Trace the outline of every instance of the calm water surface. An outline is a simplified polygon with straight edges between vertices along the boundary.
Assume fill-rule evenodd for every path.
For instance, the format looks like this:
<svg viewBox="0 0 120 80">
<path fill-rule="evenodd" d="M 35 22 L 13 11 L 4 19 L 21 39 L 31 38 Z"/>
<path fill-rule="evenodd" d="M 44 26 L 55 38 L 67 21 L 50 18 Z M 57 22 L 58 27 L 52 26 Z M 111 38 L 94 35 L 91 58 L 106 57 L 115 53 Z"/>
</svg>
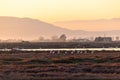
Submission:
<svg viewBox="0 0 120 80">
<path fill-rule="evenodd" d="M 23 49 L 16 48 L 12 49 L 0 49 L 0 51 L 9 51 L 13 50 L 26 51 L 87 51 L 85 50 L 92 51 L 120 51 L 120 48 L 66 48 L 52 49 Z"/>
</svg>

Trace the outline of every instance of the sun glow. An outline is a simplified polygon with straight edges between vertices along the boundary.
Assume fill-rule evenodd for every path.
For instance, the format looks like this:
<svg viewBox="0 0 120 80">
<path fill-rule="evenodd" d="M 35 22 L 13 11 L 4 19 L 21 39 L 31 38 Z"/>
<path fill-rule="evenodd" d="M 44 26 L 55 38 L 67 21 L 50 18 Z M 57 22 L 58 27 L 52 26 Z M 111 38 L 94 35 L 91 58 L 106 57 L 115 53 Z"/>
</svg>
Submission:
<svg viewBox="0 0 120 80">
<path fill-rule="evenodd" d="M 81 20 L 90 20 L 103 19 L 120 18 L 120 0 L 0 0 L 0 16 L 5 16 L 22 17 L 27 17 L 37 19 L 50 23 L 55 24 L 54 22 L 60 21 L 64 21 Z M 75 28 L 75 27 L 60 25 L 59 24 L 56 26 L 63 26 L 64 28 L 75 29 L 79 29 L 79 27 Z M 70 25 L 74 25 L 76 24 L 72 24 Z M 85 28 L 86 30 L 86 27 Z"/>
<path fill-rule="evenodd" d="M 0 0 L 0 16 L 8 16 L 25 17 L 35 18 L 49 22 L 61 21 L 72 20 L 79 20 L 98 19 L 107 18 L 107 19 L 111 18 L 120 17 L 120 0 Z"/>
</svg>

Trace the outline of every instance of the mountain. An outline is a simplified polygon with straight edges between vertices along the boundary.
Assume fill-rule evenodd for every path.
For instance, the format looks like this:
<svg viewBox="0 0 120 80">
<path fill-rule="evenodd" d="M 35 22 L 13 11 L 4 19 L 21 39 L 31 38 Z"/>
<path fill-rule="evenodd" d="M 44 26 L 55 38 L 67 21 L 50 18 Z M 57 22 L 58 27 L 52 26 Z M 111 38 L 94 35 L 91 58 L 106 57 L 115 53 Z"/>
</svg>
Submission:
<svg viewBox="0 0 120 80">
<path fill-rule="evenodd" d="M 54 24 L 58 25 L 62 27 L 65 27 L 71 29 L 75 29 L 73 30 L 77 29 L 78 31 L 78 29 L 90 31 L 105 31 L 118 30 L 119 29 L 120 31 L 120 18 L 114 18 L 112 19 L 105 19 L 91 20 L 79 20 L 67 21 L 63 21 L 55 22 Z"/>
<path fill-rule="evenodd" d="M 9 17 L 0 17 L 0 38 L 5 38 L 3 39 L 10 38 L 17 38 L 30 39 L 34 39 L 39 37 L 40 36 L 51 37 L 49 36 L 59 35 L 63 33 L 71 33 L 71 30 L 66 29 L 58 27 L 48 23 L 34 19 L 26 18 Z"/>
<path fill-rule="evenodd" d="M 56 36 L 60 36 L 62 34 L 66 34 L 69 38 L 76 37 L 84 37 L 99 36 L 103 36 L 105 34 L 108 36 L 114 36 L 118 35 L 116 36 L 120 35 L 120 31 L 119 30 L 117 31 L 98 31 L 100 32 L 96 31 L 97 32 L 93 31 L 89 31 L 77 30 L 71 30 L 59 27 L 52 24 L 47 23 L 39 20 L 27 18 L 23 18 L 11 17 L 0 17 L 0 39 L 21 39 L 19 38 L 26 39 L 36 39 L 41 36 L 47 37 Z"/>
</svg>

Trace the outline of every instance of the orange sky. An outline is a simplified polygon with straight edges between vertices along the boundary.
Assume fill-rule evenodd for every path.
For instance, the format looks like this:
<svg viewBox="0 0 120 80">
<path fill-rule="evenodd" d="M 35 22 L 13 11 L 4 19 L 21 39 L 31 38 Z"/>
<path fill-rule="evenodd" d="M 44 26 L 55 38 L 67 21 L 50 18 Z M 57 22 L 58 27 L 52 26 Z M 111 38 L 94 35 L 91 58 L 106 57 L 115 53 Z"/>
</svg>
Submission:
<svg viewBox="0 0 120 80">
<path fill-rule="evenodd" d="M 38 19 L 46 22 L 53 23 L 59 21 L 63 21 L 80 20 L 88 20 L 105 19 L 120 18 L 120 0 L 0 0 L 0 16 L 7 16 L 22 17 L 26 17 Z M 66 28 L 73 29 L 73 27 L 72 27 L 68 27 Z M 76 29 L 78 29 L 77 27 Z"/>
</svg>

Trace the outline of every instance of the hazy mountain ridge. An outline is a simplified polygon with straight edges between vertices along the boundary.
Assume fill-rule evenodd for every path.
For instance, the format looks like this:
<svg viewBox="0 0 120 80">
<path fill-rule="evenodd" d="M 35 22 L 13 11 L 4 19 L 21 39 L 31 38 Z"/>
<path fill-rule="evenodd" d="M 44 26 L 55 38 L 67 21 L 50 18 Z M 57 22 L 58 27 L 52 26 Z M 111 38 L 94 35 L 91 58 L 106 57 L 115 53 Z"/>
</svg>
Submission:
<svg viewBox="0 0 120 80">
<path fill-rule="evenodd" d="M 120 28 L 120 18 L 114 18 L 112 19 L 105 19 L 91 20 L 80 20 L 66 21 L 55 22 L 54 24 L 64 27 L 69 28 L 70 27 L 72 29 L 78 29 L 90 31 L 107 31 L 116 30 L 120 29 L 119 26 Z"/>
<path fill-rule="evenodd" d="M 62 34 L 65 34 L 69 36 L 70 37 L 84 37 L 99 36 L 103 36 L 105 34 L 108 36 L 120 35 L 120 31 L 119 30 L 117 31 L 101 31 L 97 32 L 96 30 L 96 32 L 79 30 L 71 30 L 59 27 L 45 22 L 34 19 L 27 18 L 23 18 L 9 17 L 0 17 L 0 38 L 3 39 L 14 38 L 19 39 L 17 38 L 28 39 L 35 39 L 41 36 L 49 37 L 54 36 L 58 36 Z"/>
<path fill-rule="evenodd" d="M 0 17 L 0 29 L 1 27 L 0 32 L 0 36 L 4 37 L 2 38 L 8 38 L 6 37 L 11 38 L 34 38 L 32 39 L 37 38 L 40 36 L 45 36 L 49 37 L 47 36 L 57 35 L 61 34 L 63 32 L 70 33 L 70 30 L 64 29 L 65 28 L 60 28 L 51 24 L 43 22 L 38 20 L 28 18 L 24 18 L 8 17 Z"/>
</svg>

